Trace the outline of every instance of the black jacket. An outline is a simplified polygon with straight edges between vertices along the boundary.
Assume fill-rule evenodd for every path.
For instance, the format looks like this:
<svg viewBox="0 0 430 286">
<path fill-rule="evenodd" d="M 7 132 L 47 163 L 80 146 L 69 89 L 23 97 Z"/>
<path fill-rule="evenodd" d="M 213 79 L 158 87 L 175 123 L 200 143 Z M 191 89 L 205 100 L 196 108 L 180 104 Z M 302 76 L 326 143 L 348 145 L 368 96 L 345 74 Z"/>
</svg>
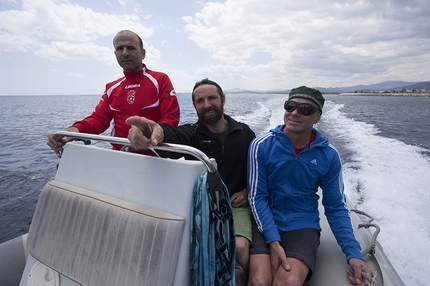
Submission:
<svg viewBox="0 0 430 286">
<path fill-rule="evenodd" d="M 187 124 L 174 128 L 166 124 L 160 123 L 164 131 L 164 142 L 169 143 L 183 144 L 194 147 L 204 152 L 208 157 L 216 160 L 218 172 L 226 185 L 229 191 L 230 196 L 236 192 L 238 192 L 247 187 L 247 164 L 248 148 L 250 143 L 255 137 L 255 135 L 248 125 L 237 121 L 229 116 L 224 114 L 224 116 L 228 123 L 228 132 L 223 144 L 217 136 L 208 130 L 208 129 L 200 120 L 192 124 Z M 186 159 L 196 159 L 186 155 Z"/>
</svg>

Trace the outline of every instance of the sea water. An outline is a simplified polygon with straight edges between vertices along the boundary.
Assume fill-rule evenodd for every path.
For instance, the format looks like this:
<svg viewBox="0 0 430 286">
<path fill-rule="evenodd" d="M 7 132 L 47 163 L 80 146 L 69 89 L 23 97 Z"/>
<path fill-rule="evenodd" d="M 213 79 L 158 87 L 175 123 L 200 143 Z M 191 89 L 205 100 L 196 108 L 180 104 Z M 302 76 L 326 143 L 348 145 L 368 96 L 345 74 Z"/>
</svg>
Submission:
<svg viewBox="0 0 430 286">
<path fill-rule="evenodd" d="M 427 285 L 427 259 L 430 255 L 430 212 L 428 206 L 430 202 L 430 97 L 348 96 L 325 95 L 326 100 L 321 121 L 316 126 L 339 151 L 342 157 L 345 191 L 357 209 L 364 211 L 375 218 L 374 222 L 382 228 L 377 239 L 406 285 Z M 0 96 L 0 243 L 27 232 L 40 191 L 47 181 L 54 178 L 59 160 L 46 144 L 48 132 L 61 130 L 92 112 L 99 99 L 98 95 L 79 96 Z M 226 95 L 225 112 L 240 121 L 247 123 L 257 135 L 283 123 L 283 104 L 288 96 L 284 94 L 261 94 L 238 93 Z M 197 118 L 189 94 L 178 94 L 181 110 L 181 123 L 194 122 Z M 108 143 L 94 143 L 101 148 L 110 148 Z"/>
</svg>

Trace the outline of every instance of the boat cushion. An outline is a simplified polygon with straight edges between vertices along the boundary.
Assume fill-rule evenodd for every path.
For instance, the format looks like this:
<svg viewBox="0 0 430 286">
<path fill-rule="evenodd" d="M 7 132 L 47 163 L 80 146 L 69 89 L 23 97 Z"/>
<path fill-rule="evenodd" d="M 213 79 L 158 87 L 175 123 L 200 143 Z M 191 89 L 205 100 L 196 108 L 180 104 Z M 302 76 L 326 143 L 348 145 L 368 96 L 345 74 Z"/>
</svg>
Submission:
<svg viewBox="0 0 430 286">
<path fill-rule="evenodd" d="M 183 229 L 185 222 L 184 218 L 162 211 L 146 207 L 56 181 L 51 181 L 42 190 L 28 235 L 28 250 L 31 255 L 44 264 L 82 285 L 169 285 L 173 284 L 179 250 Z"/>
</svg>

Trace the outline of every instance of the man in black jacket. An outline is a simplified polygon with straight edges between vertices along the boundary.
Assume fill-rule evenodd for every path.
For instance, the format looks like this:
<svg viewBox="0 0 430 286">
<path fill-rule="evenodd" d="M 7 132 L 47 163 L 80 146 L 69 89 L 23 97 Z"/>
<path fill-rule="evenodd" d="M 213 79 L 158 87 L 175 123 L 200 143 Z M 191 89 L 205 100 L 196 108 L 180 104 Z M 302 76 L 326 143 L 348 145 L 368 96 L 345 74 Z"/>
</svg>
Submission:
<svg viewBox="0 0 430 286">
<path fill-rule="evenodd" d="M 252 236 L 251 225 L 252 216 L 248 202 L 247 179 L 247 154 L 249 145 L 255 135 L 248 125 L 238 122 L 223 112 L 225 101 L 225 96 L 221 88 L 217 83 L 207 79 L 195 83 L 192 94 L 193 103 L 199 119 L 196 123 L 183 125 L 175 128 L 163 123 L 158 124 L 143 117 L 131 117 L 125 121 L 132 126 L 128 136 L 133 148 L 140 149 L 163 142 L 176 143 L 192 146 L 202 151 L 210 158 L 215 158 L 220 175 L 228 189 L 232 206 L 236 235 L 236 261 L 242 267 L 247 277 L 249 269 L 249 247 Z M 147 134 L 148 138 L 142 134 Z"/>
</svg>

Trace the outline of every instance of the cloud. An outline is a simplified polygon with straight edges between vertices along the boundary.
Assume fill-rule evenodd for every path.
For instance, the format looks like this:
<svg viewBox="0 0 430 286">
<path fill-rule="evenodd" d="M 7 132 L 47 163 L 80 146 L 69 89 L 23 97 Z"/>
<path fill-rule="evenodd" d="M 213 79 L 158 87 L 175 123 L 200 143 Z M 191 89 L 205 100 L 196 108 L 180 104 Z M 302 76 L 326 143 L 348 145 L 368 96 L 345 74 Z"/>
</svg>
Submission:
<svg viewBox="0 0 430 286">
<path fill-rule="evenodd" d="M 120 27 L 131 29 L 146 39 L 152 37 L 155 29 L 143 25 L 139 14 L 117 14 L 99 13 L 87 8 L 62 0 L 47 1 L 43 0 L 23 0 L 19 10 L 0 11 L 0 36 L 0 49 L 7 52 L 16 51 L 26 52 L 33 51 L 36 55 L 54 60 L 63 59 L 78 59 L 89 58 L 104 61 L 111 61 L 113 49 L 106 46 L 112 47 L 112 39 Z M 111 49 L 108 57 L 107 49 Z"/>
<path fill-rule="evenodd" d="M 226 89 L 234 88 L 259 89 L 286 89 L 304 84 L 312 86 L 344 86 L 375 83 L 387 80 L 419 81 L 429 80 L 430 68 L 430 28 L 428 0 L 382 0 L 378 1 L 326 0 L 248 0 L 172 1 L 167 4 L 158 1 L 118 0 L 89 1 L 79 0 L 0 0 L 0 57 L 6 68 L 0 71 L 5 81 L 2 93 L 23 93 L 20 86 L 12 84 L 12 79 L 20 76 L 24 68 L 31 74 L 41 75 L 39 81 L 50 81 L 49 75 L 44 68 L 54 68 L 66 78 L 59 78 L 47 93 L 60 93 L 66 85 L 70 91 L 78 86 L 66 76 L 69 71 L 82 72 L 92 81 L 82 79 L 82 89 L 103 85 L 122 72 L 113 55 L 112 39 L 118 30 L 127 29 L 133 30 L 141 36 L 147 53 L 144 61 L 150 69 L 167 72 L 177 89 L 182 91 L 189 90 L 197 80 L 208 77 L 217 81 Z"/>
<path fill-rule="evenodd" d="M 388 76 L 408 80 L 413 79 L 401 69 L 408 63 L 416 60 L 417 55 L 423 60 L 423 55 L 428 55 L 423 63 L 416 63 L 420 68 L 430 65 L 430 41 L 429 37 L 430 25 L 428 18 L 430 7 L 425 1 L 297 1 L 271 0 L 264 1 L 248 0 L 228 0 L 223 3 L 206 3 L 202 10 L 191 16 L 182 18 L 185 24 L 184 28 L 190 40 L 203 49 L 209 50 L 220 65 L 211 67 L 212 74 L 217 74 L 218 69 L 233 71 L 232 66 L 241 72 L 237 77 L 242 78 L 246 72 L 252 73 L 256 66 L 250 65 L 248 60 L 258 54 L 270 55 L 271 61 L 259 67 L 265 81 L 273 76 L 292 82 L 301 80 L 305 74 L 307 80 L 326 78 L 325 83 L 334 83 L 340 78 L 359 77 L 366 81 L 375 76 L 375 72 Z M 231 74 L 226 74 L 224 78 L 229 78 Z M 321 82 L 312 84 L 321 86 Z"/>
<path fill-rule="evenodd" d="M 35 54 L 42 58 L 46 58 L 53 61 L 68 60 L 83 60 L 94 59 L 100 62 L 111 64 L 115 64 L 116 62 L 115 58 L 113 55 L 113 50 L 109 48 L 100 46 L 95 44 L 91 42 L 79 43 L 78 44 L 70 43 L 64 41 L 60 42 L 53 41 L 48 45 L 38 45 L 40 46 L 36 51 L 35 49 Z"/>
<path fill-rule="evenodd" d="M 78 78 L 86 78 L 86 76 L 84 74 L 80 73 L 75 73 L 72 72 L 67 74 L 69 77 Z"/>
<path fill-rule="evenodd" d="M 118 0 L 118 2 L 121 6 L 125 8 L 126 6 L 127 0 Z"/>
</svg>

